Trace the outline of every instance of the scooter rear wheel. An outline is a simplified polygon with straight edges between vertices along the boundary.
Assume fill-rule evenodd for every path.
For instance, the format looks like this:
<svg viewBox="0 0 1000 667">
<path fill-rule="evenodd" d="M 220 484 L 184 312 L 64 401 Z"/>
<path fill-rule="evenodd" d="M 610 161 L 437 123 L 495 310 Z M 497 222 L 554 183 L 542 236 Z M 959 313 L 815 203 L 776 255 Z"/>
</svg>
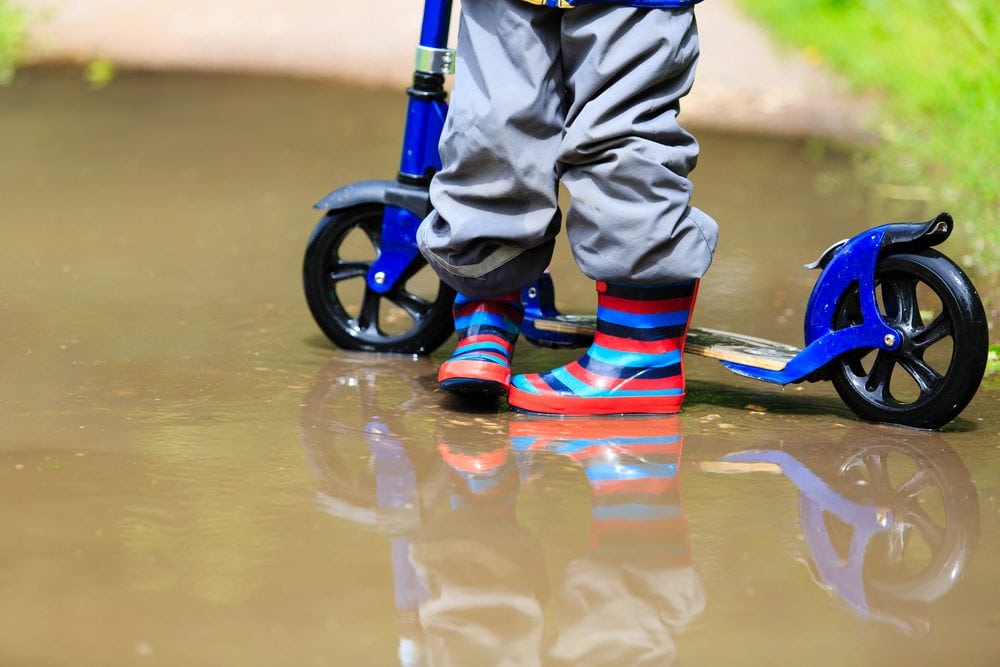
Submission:
<svg viewBox="0 0 1000 667">
<path fill-rule="evenodd" d="M 343 349 L 376 352 L 428 354 L 441 345 L 453 332 L 452 307 L 455 292 L 439 280 L 419 254 L 392 288 L 383 294 L 368 287 L 366 277 L 380 251 L 384 207 L 379 204 L 367 204 L 329 213 L 321 219 L 308 244 L 303 265 L 303 280 L 306 299 L 315 321 L 330 340 Z"/>
<path fill-rule="evenodd" d="M 975 395 L 984 373 L 988 350 L 988 332 L 984 310 L 976 290 L 962 270 L 945 256 L 931 248 L 919 252 L 893 254 L 880 259 L 876 268 L 876 299 L 884 319 L 902 334 L 902 344 L 894 351 L 867 349 L 848 352 L 832 362 L 830 375 L 836 390 L 847 405 L 863 420 L 930 429 L 940 428 L 956 417 Z M 860 324 L 862 319 L 857 286 L 842 294 L 834 315 L 834 329 Z"/>
</svg>

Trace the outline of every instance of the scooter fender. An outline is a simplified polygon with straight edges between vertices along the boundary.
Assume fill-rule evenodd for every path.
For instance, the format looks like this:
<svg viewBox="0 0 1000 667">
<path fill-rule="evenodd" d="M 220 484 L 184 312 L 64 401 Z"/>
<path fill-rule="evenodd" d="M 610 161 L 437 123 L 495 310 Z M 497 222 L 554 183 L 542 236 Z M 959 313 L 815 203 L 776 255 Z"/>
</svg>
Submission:
<svg viewBox="0 0 1000 667">
<path fill-rule="evenodd" d="M 420 223 L 432 210 L 427 187 L 382 180 L 369 180 L 353 183 L 334 190 L 314 204 L 314 208 L 332 213 L 359 206 L 375 204 L 384 206 L 382 229 L 378 255 L 372 265 L 365 280 L 372 291 L 382 294 L 390 291 L 419 254 L 416 242 L 416 230 Z M 314 237 L 323 226 L 325 220 L 313 232 Z"/>
<path fill-rule="evenodd" d="M 950 214 L 942 213 L 930 221 L 919 223 L 893 223 L 870 229 L 828 248 L 816 262 L 805 267 L 823 269 L 813 289 L 806 309 L 804 329 L 806 347 L 780 371 L 754 368 L 740 364 L 723 362 L 729 369 L 742 375 L 783 385 L 803 381 L 837 357 L 852 350 L 868 348 L 894 350 L 900 347 L 903 335 L 882 318 L 875 297 L 875 279 L 877 263 L 880 256 L 894 252 L 917 250 L 939 244 L 949 236 L 954 225 Z M 862 319 L 860 324 L 834 330 L 834 316 L 843 294 L 854 287 L 859 293 Z"/>
<path fill-rule="evenodd" d="M 805 340 L 807 347 L 825 337 L 833 337 L 833 317 L 841 296 L 856 283 L 860 294 L 863 320 L 861 325 L 839 330 L 852 333 L 836 335 L 837 337 L 858 338 L 855 344 L 839 350 L 835 356 L 851 349 L 866 347 L 880 347 L 895 350 L 901 338 L 896 334 L 896 344 L 889 343 L 872 345 L 888 335 L 897 333 L 881 316 L 875 300 L 875 275 L 879 257 L 897 252 L 918 250 L 939 244 L 948 238 L 953 228 L 953 218 L 947 213 L 941 213 L 930 221 L 917 223 L 893 223 L 871 229 L 848 240 L 838 247 L 835 252 L 824 261 L 823 256 L 813 266 L 823 269 L 810 297 L 805 316 Z"/>
<path fill-rule="evenodd" d="M 367 180 L 354 183 L 335 189 L 314 204 L 314 208 L 319 210 L 336 211 L 360 205 L 375 203 L 402 208 L 421 218 L 429 214 L 431 206 L 427 187 L 404 184 L 395 181 L 377 180 Z"/>
</svg>

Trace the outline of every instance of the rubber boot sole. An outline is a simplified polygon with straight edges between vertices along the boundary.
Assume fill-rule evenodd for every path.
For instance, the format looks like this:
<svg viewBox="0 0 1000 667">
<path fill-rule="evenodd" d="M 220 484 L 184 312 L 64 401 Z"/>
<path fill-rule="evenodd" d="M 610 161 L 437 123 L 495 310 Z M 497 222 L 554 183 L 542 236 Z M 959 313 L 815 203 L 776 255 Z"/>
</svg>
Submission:
<svg viewBox="0 0 1000 667">
<path fill-rule="evenodd" d="M 499 397 L 507 394 L 510 387 L 511 374 L 509 368 L 497 363 L 474 361 L 457 361 L 445 361 L 440 368 L 438 376 L 439 386 L 444 390 L 454 394 L 485 397 Z"/>
<path fill-rule="evenodd" d="M 509 390 L 508 402 L 510 406 L 522 412 L 546 415 L 656 415 L 675 414 L 679 412 L 685 397 L 683 393 L 674 395 L 631 397 L 580 397 L 557 394 L 535 394 L 521 390 L 512 385 Z"/>
</svg>

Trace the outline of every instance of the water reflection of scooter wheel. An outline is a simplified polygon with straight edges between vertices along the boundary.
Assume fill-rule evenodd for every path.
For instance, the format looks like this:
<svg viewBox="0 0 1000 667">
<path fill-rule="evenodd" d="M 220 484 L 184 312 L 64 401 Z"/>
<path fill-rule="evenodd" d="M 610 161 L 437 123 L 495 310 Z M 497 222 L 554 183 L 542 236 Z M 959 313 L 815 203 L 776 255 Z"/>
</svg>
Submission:
<svg viewBox="0 0 1000 667">
<path fill-rule="evenodd" d="M 320 485 L 316 500 L 326 513 L 397 534 L 408 532 L 419 524 L 422 511 L 442 496 L 448 483 L 448 471 L 435 451 L 421 445 L 434 436 L 417 433 L 428 421 L 412 417 L 424 401 L 418 372 L 412 369 L 400 373 L 400 367 L 408 362 L 406 357 L 390 356 L 382 360 L 371 355 L 344 354 L 336 358 L 316 374 L 302 404 L 301 440 L 307 464 Z"/>
<path fill-rule="evenodd" d="M 875 535 L 869 548 L 869 574 L 872 587 L 901 599 L 930 601 L 945 593 L 965 567 L 968 555 L 974 550 L 979 530 L 979 504 L 970 474 L 956 452 L 946 445 L 942 439 L 931 436 L 926 443 L 913 443 L 883 435 L 879 442 L 865 445 L 846 454 L 837 472 L 844 481 L 845 496 L 852 488 L 861 501 L 888 507 L 892 520 L 888 529 Z"/>
<path fill-rule="evenodd" d="M 773 463 L 798 487 L 800 520 L 809 551 L 808 564 L 818 584 L 837 595 L 859 614 L 889 622 L 907 632 L 926 632 L 931 627 L 926 606 L 949 591 L 959 580 L 977 543 L 980 521 L 978 499 L 970 473 L 956 452 L 936 433 L 906 433 L 863 427 L 848 432 L 840 443 L 812 450 L 799 458 L 780 450 L 750 450 L 727 455 L 724 462 Z"/>
<path fill-rule="evenodd" d="M 400 356 L 380 357 L 341 354 L 317 373 L 302 404 L 301 443 L 308 466 L 319 485 L 315 500 L 322 511 L 331 516 L 384 534 L 389 538 L 394 600 L 399 635 L 398 654 L 401 665 L 424 665 L 424 639 L 417 612 L 427 593 L 409 560 L 411 537 L 435 506 L 448 496 L 449 470 L 433 447 L 425 446 L 433 436 L 420 431 L 433 420 L 421 419 L 420 406 L 426 404 L 420 384 L 420 372 L 415 368 L 406 368 L 408 359 Z"/>
</svg>

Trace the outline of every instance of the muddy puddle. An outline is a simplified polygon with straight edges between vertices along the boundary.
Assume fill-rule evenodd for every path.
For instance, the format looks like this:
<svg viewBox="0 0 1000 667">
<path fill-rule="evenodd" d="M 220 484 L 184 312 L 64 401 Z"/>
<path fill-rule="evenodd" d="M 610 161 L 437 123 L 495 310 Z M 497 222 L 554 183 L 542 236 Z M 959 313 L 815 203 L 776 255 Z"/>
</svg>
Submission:
<svg viewBox="0 0 1000 667">
<path fill-rule="evenodd" d="M 342 352 L 325 341 L 308 314 L 299 282 L 302 253 L 316 217 L 310 205 L 334 186 L 361 179 L 391 177 L 397 160 L 403 96 L 315 82 L 188 75 L 123 74 L 103 91 L 90 91 L 71 71 L 27 71 L 13 87 L 0 89 L 0 351 L 0 664 L 486 665 L 491 664 L 994 665 L 1000 648 L 1000 487 L 997 389 L 986 388 L 942 434 L 859 424 L 827 384 L 778 388 L 735 377 L 705 358 L 688 361 L 689 397 L 684 414 L 671 418 L 544 420 L 456 403 L 435 390 L 436 365 L 448 350 L 423 358 Z M 723 242 L 700 296 L 695 323 L 799 344 L 802 312 L 815 274 L 800 269 L 830 243 L 884 220 L 853 183 L 849 157 L 801 142 L 699 133 L 704 153 L 695 177 L 698 204 L 722 222 Z M 594 296 L 563 247 L 553 267 L 562 307 L 592 312 Z M 521 346 L 516 371 L 565 363 L 574 353 Z"/>
</svg>

